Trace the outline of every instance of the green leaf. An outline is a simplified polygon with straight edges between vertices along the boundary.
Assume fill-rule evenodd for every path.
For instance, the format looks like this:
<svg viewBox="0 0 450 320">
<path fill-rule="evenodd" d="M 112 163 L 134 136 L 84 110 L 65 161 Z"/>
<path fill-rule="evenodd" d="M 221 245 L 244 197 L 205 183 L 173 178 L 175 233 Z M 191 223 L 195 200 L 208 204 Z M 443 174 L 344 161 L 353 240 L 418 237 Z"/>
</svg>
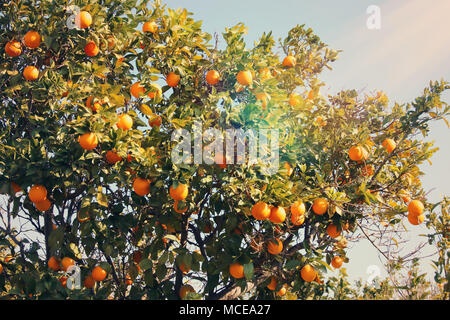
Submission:
<svg viewBox="0 0 450 320">
<path fill-rule="evenodd" d="M 244 265 L 244 272 L 245 278 L 249 281 L 253 278 L 254 272 L 254 267 L 253 263 L 249 262 L 251 263 L 245 264 Z"/>
</svg>

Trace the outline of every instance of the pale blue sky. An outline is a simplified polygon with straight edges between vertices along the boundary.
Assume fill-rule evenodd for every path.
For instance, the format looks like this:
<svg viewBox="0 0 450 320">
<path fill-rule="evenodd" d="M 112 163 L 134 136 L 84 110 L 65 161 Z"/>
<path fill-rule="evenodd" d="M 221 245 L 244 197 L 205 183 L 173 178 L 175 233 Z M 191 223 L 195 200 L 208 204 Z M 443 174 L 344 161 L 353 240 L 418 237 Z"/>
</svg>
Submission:
<svg viewBox="0 0 450 320">
<path fill-rule="evenodd" d="M 194 13 L 194 18 L 204 22 L 203 27 L 207 32 L 221 34 L 225 28 L 243 22 L 249 29 L 246 39 L 249 46 L 264 32 L 272 31 L 276 39 L 286 36 L 288 30 L 298 24 L 304 24 L 312 28 L 319 37 L 332 48 L 343 50 L 338 60 L 333 64 L 334 70 L 323 74 L 322 78 L 327 84 L 326 90 L 331 93 L 344 89 L 359 89 L 368 92 L 383 90 L 387 94 L 391 101 L 404 102 L 410 101 L 420 94 L 430 80 L 450 79 L 450 39 L 447 34 L 450 29 L 450 20 L 447 16 L 450 11 L 450 0 L 397 0 L 393 1 L 381 0 L 277 0 L 229 0 L 225 1 L 197 0 L 162 0 L 171 8 L 183 7 Z M 435 140 L 440 151 L 432 157 L 433 166 L 423 164 L 422 169 L 426 175 L 422 180 L 425 190 L 431 190 L 429 200 L 439 201 L 443 195 L 450 195 L 449 179 L 450 133 L 444 122 L 440 121 L 432 126 L 432 131 L 428 140 Z M 366 241 L 354 246 L 348 253 L 351 260 L 346 266 L 350 277 L 367 279 L 366 270 L 368 265 L 373 264 L 382 266 L 375 249 Z M 378 5 L 381 9 L 381 30 L 369 30 L 366 26 L 367 15 L 366 10 L 369 5 Z M 418 226 L 410 233 L 411 247 L 418 244 L 419 234 L 426 231 L 426 227 Z M 427 259 L 423 264 L 426 272 L 433 276 L 433 272 Z M 446 93 L 444 101 L 449 102 L 450 94 Z"/>
</svg>

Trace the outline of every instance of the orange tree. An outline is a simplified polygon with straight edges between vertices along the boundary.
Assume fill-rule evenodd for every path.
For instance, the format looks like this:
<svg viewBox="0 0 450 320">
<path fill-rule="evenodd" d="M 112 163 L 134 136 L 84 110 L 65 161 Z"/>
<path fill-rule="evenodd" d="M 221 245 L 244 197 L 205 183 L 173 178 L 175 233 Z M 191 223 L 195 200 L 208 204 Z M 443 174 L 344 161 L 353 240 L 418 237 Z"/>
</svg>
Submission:
<svg viewBox="0 0 450 320">
<path fill-rule="evenodd" d="M 2 200 L 0 237 L 2 253 L 0 281 L 1 296 L 9 298 L 136 299 L 187 299 L 278 298 L 288 293 L 300 298 L 323 295 L 323 277 L 332 264 L 337 269 L 345 262 L 346 235 L 356 231 L 367 218 L 373 223 L 417 225 L 427 219 L 430 208 L 420 184 L 419 166 L 436 151 L 416 134 L 427 135 L 429 122 L 447 117 L 449 109 L 439 96 L 450 86 L 444 81 L 432 83 L 413 103 L 388 105 L 388 98 L 381 92 L 361 98 L 353 89 L 326 97 L 320 94 L 320 72 L 337 58 L 338 52 L 330 49 L 310 29 L 295 26 L 277 46 L 271 34 L 263 34 L 252 48 L 246 48 L 243 36 L 247 29 L 241 24 L 225 30 L 221 47 L 212 38 L 186 10 L 165 8 L 159 1 L 114 0 L 74 1 L 23 0 L 2 2 L 0 16 L 1 62 L 0 73 L 0 177 Z M 279 129 L 280 170 L 274 175 L 261 174 L 265 163 L 173 164 L 171 154 L 176 143 L 170 139 L 175 129 L 193 130 L 194 120 L 200 120 L 205 128 Z M 73 265 L 80 267 L 81 287 L 70 291 L 66 272 Z"/>
</svg>

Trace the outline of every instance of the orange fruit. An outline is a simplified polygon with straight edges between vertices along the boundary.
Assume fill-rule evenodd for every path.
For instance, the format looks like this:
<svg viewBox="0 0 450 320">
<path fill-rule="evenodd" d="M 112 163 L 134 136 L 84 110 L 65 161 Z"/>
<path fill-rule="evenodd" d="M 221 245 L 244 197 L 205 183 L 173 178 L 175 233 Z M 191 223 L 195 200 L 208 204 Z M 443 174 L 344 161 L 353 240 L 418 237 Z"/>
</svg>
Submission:
<svg viewBox="0 0 450 320">
<path fill-rule="evenodd" d="M 185 299 L 184 298 L 187 294 L 187 293 L 191 292 L 195 292 L 194 288 L 190 285 L 184 285 L 182 286 L 181 286 L 180 290 L 179 295 L 181 299 Z"/>
<path fill-rule="evenodd" d="M 291 93 L 289 96 L 289 105 L 291 106 L 295 106 L 299 104 L 300 102 L 300 95 L 296 93 Z"/>
<path fill-rule="evenodd" d="M 89 96 L 86 101 L 86 107 L 90 109 L 94 112 L 98 111 L 101 105 L 101 103 L 100 102 L 96 102 L 92 103 L 92 101 L 94 97 L 93 96 Z"/>
<path fill-rule="evenodd" d="M 123 158 L 121 157 L 116 153 L 112 151 L 107 151 L 106 155 L 106 159 L 109 164 L 114 164 L 123 160 Z"/>
<path fill-rule="evenodd" d="M 7 42 L 5 46 L 5 52 L 8 56 L 12 57 L 16 57 L 20 55 L 22 52 L 21 43 L 17 41 L 9 41 L 11 42 Z"/>
<path fill-rule="evenodd" d="M 174 73 L 175 72 L 170 72 L 167 76 L 166 78 L 166 82 L 168 86 L 172 87 L 176 87 L 178 84 L 180 80 L 180 76 Z"/>
<path fill-rule="evenodd" d="M 349 149 L 348 154 L 351 160 L 356 161 L 360 161 L 364 159 L 365 157 L 364 148 L 361 146 L 353 146 Z M 366 151 L 367 153 L 367 150 Z"/>
<path fill-rule="evenodd" d="M 277 295 L 279 296 L 283 296 L 285 295 L 287 290 L 285 286 L 283 286 L 283 288 L 282 286 L 278 292 L 277 290 Z"/>
<path fill-rule="evenodd" d="M 21 188 L 17 183 L 14 182 L 11 182 L 11 187 L 15 194 L 23 190 Z"/>
<path fill-rule="evenodd" d="M 180 213 L 178 214 L 182 214 L 186 212 L 187 211 L 187 207 L 186 205 L 184 209 L 178 209 L 178 202 L 179 202 L 177 199 L 174 203 L 174 206 L 173 207 L 175 212 Z"/>
<path fill-rule="evenodd" d="M 133 284 L 133 280 L 131 279 L 130 275 L 126 275 L 125 282 L 126 285 L 128 286 Z"/>
<path fill-rule="evenodd" d="M 271 210 L 269 206 L 264 202 L 261 201 L 255 204 L 254 204 L 251 210 L 252 216 L 257 220 L 265 220 L 269 218 L 271 213 Z"/>
<path fill-rule="evenodd" d="M 286 56 L 288 57 L 285 57 L 282 63 L 283 66 L 288 67 L 294 67 L 296 63 L 296 60 L 294 56 L 290 55 Z"/>
<path fill-rule="evenodd" d="M 155 21 L 148 21 L 143 24 L 143 32 L 150 32 L 154 33 L 158 30 L 158 26 Z"/>
<path fill-rule="evenodd" d="M 310 282 L 315 280 L 316 276 L 317 275 L 315 270 L 311 265 L 307 264 L 301 270 L 301 276 L 304 281 Z"/>
<path fill-rule="evenodd" d="M 425 219 L 425 215 L 421 214 L 416 216 L 416 215 L 409 213 L 407 217 L 408 217 L 408 221 L 413 225 L 417 225 L 421 224 L 424 220 Z"/>
<path fill-rule="evenodd" d="M 394 140 L 390 139 L 386 139 L 382 142 L 382 146 L 386 149 L 388 153 L 392 153 L 395 148 L 396 148 L 396 144 Z"/>
<path fill-rule="evenodd" d="M 272 291 L 276 289 L 277 283 L 277 281 L 275 277 L 273 277 L 272 276 L 271 281 L 267 286 L 268 289 L 272 290 Z"/>
<path fill-rule="evenodd" d="M 304 215 L 306 210 L 305 205 L 302 200 L 297 200 L 292 204 L 290 208 L 291 212 L 292 215 L 299 216 Z"/>
<path fill-rule="evenodd" d="M 150 180 L 141 178 L 135 178 L 133 184 L 133 188 L 136 194 L 140 195 L 138 196 L 143 196 L 147 195 L 150 191 Z"/>
<path fill-rule="evenodd" d="M 327 228 L 327 234 L 333 239 L 338 237 L 341 233 L 340 229 L 339 231 L 336 225 L 332 224 L 330 224 Z"/>
<path fill-rule="evenodd" d="M 51 202 L 47 199 L 44 200 L 39 202 L 34 203 L 37 210 L 44 212 L 49 210 L 51 206 Z"/>
<path fill-rule="evenodd" d="M 417 216 L 422 215 L 422 214 L 424 210 L 424 206 L 422 202 L 418 200 L 413 200 L 409 203 L 408 208 L 408 212 L 413 216 Z"/>
<path fill-rule="evenodd" d="M 35 31 L 29 31 L 25 34 L 24 38 L 24 42 L 27 47 L 31 49 L 37 48 L 40 44 L 41 42 L 41 38 L 39 33 Z"/>
<path fill-rule="evenodd" d="M 155 127 L 160 127 L 162 123 L 162 119 L 161 116 L 157 115 L 154 115 L 153 117 L 149 119 L 149 124 L 152 128 Z"/>
<path fill-rule="evenodd" d="M 96 281 L 102 281 L 106 278 L 107 274 L 107 272 L 99 266 L 96 266 L 92 271 L 92 278 Z"/>
<path fill-rule="evenodd" d="M 344 261 L 342 257 L 336 256 L 332 259 L 331 263 L 333 267 L 337 269 L 341 267 Z"/>
<path fill-rule="evenodd" d="M 153 83 L 152 85 L 151 83 L 150 93 L 149 91 L 148 96 L 150 99 L 159 98 L 162 96 L 162 89 L 159 84 L 155 83 Z"/>
<path fill-rule="evenodd" d="M 286 215 L 285 209 L 282 207 L 272 207 L 271 210 L 270 217 L 269 215 L 269 220 L 273 223 L 277 224 L 282 223 L 285 221 Z"/>
<path fill-rule="evenodd" d="M 126 131 L 132 128 L 133 124 L 133 120 L 130 115 L 126 114 L 122 114 L 119 116 L 119 120 L 116 125 L 117 125 L 117 127 L 125 131 Z"/>
<path fill-rule="evenodd" d="M 76 24 L 78 28 L 84 29 L 89 27 L 92 23 L 92 17 L 89 12 L 85 11 L 80 11 L 77 15 L 75 19 L 75 24 Z"/>
<path fill-rule="evenodd" d="M 236 262 L 236 263 L 231 264 L 229 267 L 229 272 L 232 277 L 236 279 L 244 278 L 244 269 L 243 265 L 240 264 Z"/>
<path fill-rule="evenodd" d="M 95 285 L 95 281 L 92 276 L 93 275 L 87 275 L 85 278 L 83 283 L 85 287 L 86 288 L 90 289 L 94 287 Z"/>
<path fill-rule="evenodd" d="M 91 41 L 87 43 L 84 49 L 85 54 L 90 57 L 92 57 L 98 55 L 99 51 L 99 49 L 95 42 Z"/>
<path fill-rule="evenodd" d="M 36 67 L 32 66 L 28 66 L 24 68 L 23 75 L 26 80 L 31 81 L 38 79 L 39 75 L 39 71 Z"/>
<path fill-rule="evenodd" d="M 92 150 L 96 148 L 98 144 L 98 140 L 97 136 L 93 133 L 89 132 L 84 134 L 79 137 L 78 141 L 81 147 L 86 150 Z"/>
<path fill-rule="evenodd" d="M 319 215 L 322 215 L 327 212 L 328 206 L 328 202 L 326 199 L 322 198 L 319 198 L 314 200 L 312 208 L 315 213 Z"/>
<path fill-rule="evenodd" d="M 289 176 L 291 176 L 293 172 L 293 168 L 291 166 L 288 162 L 284 162 L 284 167 L 286 170 L 286 174 Z"/>
<path fill-rule="evenodd" d="M 247 86 L 252 84 L 253 80 L 252 73 L 249 71 L 239 71 L 237 75 L 237 82 L 243 86 Z"/>
<path fill-rule="evenodd" d="M 218 71 L 214 70 L 211 70 L 207 72 L 206 77 L 206 82 L 211 85 L 216 85 L 220 80 L 220 75 Z"/>
<path fill-rule="evenodd" d="M 279 239 L 275 238 L 273 239 L 272 239 L 268 242 L 267 249 L 270 254 L 275 255 L 279 254 L 283 249 L 283 243 Z"/>
<path fill-rule="evenodd" d="M 263 108 L 266 108 L 267 105 L 269 100 L 270 100 L 270 96 L 266 93 L 264 92 L 260 92 L 255 95 L 257 101 L 261 101 L 262 103 Z"/>
<path fill-rule="evenodd" d="M 44 186 L 40 185 L 33 185 L 30 189 L 28 193 L 29 198 L 32 202 L 36 203 L 41 202 L 45 200 L 47 196 L 47 190 Z"/>
<path fill-rule="evenodd" d="M 145 93 L 145 88 L 140 85 L 140 82 L 135 82 L 137 83 L 132 84 L 130 88 L 130 92 L 133 97 L 138 98 Z"/>
<path fill-rule="evenodd" d="M 303 215 L 296 215 L 292 214 L 291 216 L 291 220 L 292 224 L 295 224 L 293 225 L 299 226 L 303 224 L 305 220 L 305 216 Z"/>
<path fill-rule="evenodd" d="M 169 193 L 173 200 L 185 200 L 188 194 L 188 187 L 186 184 L 178 183 L 177 187 L 175 189 L 172 184 L 169 190 Z"/>
<path fill-rule="evenodd" d="M 59 278 L 59 281 L 64 288 L 66 288 L 68 278 L 64 276 L 63 276 Z"/>
<path fill-rule="evenodd" d="M 69 267 L 75 265 L 75 261 L 71 258 L 67 257 L 64 257 L 61 262 L 61 266 L 63 271 L 67 271 Z"/>
<path fill-rule="evenodd" d="M 59 270 L 61 266 L 60 265 L 60 260 L 53 256 L 48 260 L 48 267 L 54 271 L 58 271 Z"/>
</svg>

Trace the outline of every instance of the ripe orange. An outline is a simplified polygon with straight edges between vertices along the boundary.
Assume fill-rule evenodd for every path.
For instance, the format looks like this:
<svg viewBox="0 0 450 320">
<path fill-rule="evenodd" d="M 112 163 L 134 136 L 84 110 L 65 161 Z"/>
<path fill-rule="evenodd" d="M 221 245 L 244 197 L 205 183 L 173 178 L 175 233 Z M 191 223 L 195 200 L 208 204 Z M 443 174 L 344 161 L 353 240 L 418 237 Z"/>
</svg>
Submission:
<svg viewBox="0 0 450 320">
<path fill-rule="evenodd" d="M 275 255 L 279 254 L 283 249 L 283 245 L 282 241 L 276 238 L 275 238 L 273 239 L 272 239 L 268 242 L 267 249 L 270 254 Z"/>
<path fill-rule="evenodd" d="M 93 133 L 89 132 L 90 133 L 86 133 L 80 136 L 78 140 L 81 147 L 86 150 L 92 150 L 96 148 L 98 144 L 98 140 L 97 136 Z"/>
<path fill-rule="evenodd" d="M 130 92 L 133 97 L 138 98 L 145 93 L 145 88 L 140 85 L 140 82 L 135 82 L 137 83 L 132 84 L 130 88 Z"/>
<path fill-rule="evenodd" d="M 92 276 L 93 275 L 87 275 L 85 279 L 84 280 L 83 285 L 84 283 L 85 288 L 91 289 L 92 288 L 95 286 L 95 281 Z"/>
<path fill-rule="evenodd" d="M 152 128 L 155 127 L 160 127 L 162 123 L 162 120 L 161 116 L 157 115 L 155 115 L 151 118 L 150 118 L 148 122 L 149 124 Z"/>
<path fill-rule="evenodd" d="M 247 70 L 248 71 L 240 71 L 237 75 L 237 82 L 243 86 L 247 86 L 252 84 L 253 80 L 252 74 L 251 72 Z"/>
<path fill-rule="evenodd" d="M 44 200 L 39 202 L 34 203 L 37 210 L 44 212 L 49 210 L 51 206 L 51 202 L 47 199 Z"/>
<path fill-rule="evenodd" d="M 302 200 L 297 200 L 292 204 L 290 208 L 291 212 L 292 215 L 299 216 L 304 215 L 306 210 L 305 205 Z"/>
<path fill-rule="evenodd" d="M 390 139 L 386 139 L 382 142 L 382 146 L 386 149 L 388 153 L 392 153 L 395 148 L 396 148 L 396 144 L 394 140 Z"/>
<path fill-rule="evenodd" d="M 39 75 L 39 71 L 36 67 L 32 66 L 28 66 L 24 68 L 23 75 L 26 80 L 31 81 L 38 79 Z"/>
<path fill-rule="evenodd" d="M 327 228 L 327 234 L 333 239 L 338 237 L 341 233 L 340 229 L 339 231 L 336 225 L 332 224 L 330 224 Z"/>
<path fill-rule="evenodd" d="M 282 223 L 285 221 L 286 215 L 285 209 L 282 207 L 272 207 L 271 210 L 270 217 L 269 215 L 269 220 L 273 223 L 277 224 Z"/>
<path fill-rule="evenodd" d="M 322 198 L 319 198 L 314 200 L 312 208 L 315 213 L 319 215 L 322 215 L 327 212 L 328 206 L 328 202 L 326 199 Z"/>
<path fill-rule="evenodd" d="M 269 206 L 264 202 L 260 201 L 254 205 L 253 206 L 251 210 L 252 216 L 257 220 L 265 220 L 269 218 L 271 213 L 271 210 Z"/>
<path fill-rule="evenodd" d="M 177 187 L 175 189 L 172 184 L 169 190 L 169 193 L 173 200 L 185 200 L 188 194 L 188 187 L 186 184 L 178 183 Z"/>
<path fill-rule="evenodd" d="M 218 71 L 214 70 L 211 70 L 207 72 L 206 77 L 206 82 L 211 85 L 216 85 L 220 80 L 220 75 Z"/>
<path fill-rule="evenodd" d="M 140 195 L 138 196 L 143 196 L 147 195 L 150 191 L 150 180 L 141 178 L 135 178 L 133 184 L 133 188 L 136 194 Z"/>
<path fill-rule="evenodd" d="M 98 111 L 101 105 L 101 103 L 99 102 L 92 103 L 92 101 L 94 98 L 93 96 L 89 96 L 86 101 L 86 107 L 90 109 L 94 112 Z"/>
<path fill-rule="evenodd" d="M 150 32 L 154 33 L 158 30 L 158 26 L 155 21 L 148 21 L 143 24 L 143 32 Z"/>
<path fill-rule="evenodd" d="M 277 295 L 279 296 L 283 296 L 285 295 L 287 290 L 285 286 L 283 286 L 283 288 L 282 286 L 278 292 L 277 290 Z"/>
<path fill-rule="evenodd" d="M 178 202 L 180 201 L 176 200 L 174 203 L 174 206 L 173 207 L 175 211 L 176 212 L 180 214 L 182 214 L 186 212 L 187 211 L 187 207 L 186 205 L 184 209 L 178 209 Z"/>
<path fill-rule="evenodd" d="M 261 101 L 262 103 L 263 108 L 266 108 L 269 100 L 270 100 L 270 96 L 266 93 L 264 92 L 260 92 L 255 95 L 257 101 Z"/>
<path fill-rule="evenodd" d="M 150 93 L 149 91 L 148 96 L 150 99 L 159 98 L 162 96 L 162 89 L 159 84 L 155 83 L 153 83 L 152 85 L 151 83 Z"/>
<path fill-rule="evenodd" d="M 421 214 L 416 216 L 416 215 L 409 213 L 407 217 L 408 217 L 408 221 L 413 225 L 417 225 L 421 224 L 424 220 L 425 219 L 425 215 Z"/>
<path fill-rule="evenodd" d="M 85 54 L 90 57 L 92 57 L 98 55 L 99 51 L 99 49 L 95 42 L 91 41 L 87 43 L 84 49 Z"/>
<path fill-rule="evenodd" d="M 288 57 L 285 57 L 282 63 L 283 66 L 288 67 L 294 67 L 296 63 L 296 60 L 294 56 L 290 55 L 286 56 Z"/>
<path fill-rule="evenodd" d="M 116 153 L 112 151 L 107 151 L 106 155 L 106 159 L 108 163 L 113 165 L 114 164 L 123 160 L 123 158 L 121 157 Z"/>
<path fill-rule="evenodd" d="M 277 281 L 275 277 L 271 277 L 271 281 L 267 286 L 268 289 L 272 290 L 272 291 L 276 289 L 277 283 Z"/>
<path fill-rule="evenodd" d="M 133 124 L 133 120 L 130 115 L 126 114 L 122 114 L 119 116 L 119 120 L 116 125 L 117 125 L 117 127 L 125 131 L 126 131 L 132 128 Z"/>
<path fill-rule="evenodd" d="M 30 200 L 35 203 L 41 202 L 45 200 L 47 196 L 47 190 L 44 186 L 40 185 L 33 185 L 30 189 L 28 195 Z"/>
<path fill-rule="evenodd" d="M 333 267 L 337 269 L 341 267 L 344 261 L 342 257 L 336 256 L 332 259 L 331 263 Z"/>
<path fill-rule="evenodd" d="M 77 27 L 82 29 L 87 28 L 92 24 L 92 17 L 89 12 L 85 11 L 82 11 L 76 16 L 75 21 L 75 25 L 76 23 Z"/>
<path fill-rule="evenodd" d="M 291 216 L 291 220 L 292 224 L 296 225 L 294 226 L 299 226 L 303 224 L 305 220 L 305 216 L 303 215 L 296 215 L 292 214 Z"/>
<path fill-rule="evenodd" d="M 64 288 L 66 288 L 67 282 L 67 280 L 68 278 L 64 276 L 63 276 L 59 278 L 59 281 Z"/>
<path fill-rule="evenodd" d="M 291 166 L 288 162 L 284 162 L 284 167 L 286 170 L 286 174 L 289 176 L 291 176 L 293 172 L 293 168 Z"/>
<path fill-rule="evenodd" d="M 181 299 L 184 299 L 185 295 L 186 296 L 188 292 L 195 292 L 194 288 L 190 285 L 183 285 L 180 289 L 179 295 Z"/>
<path fill-rule="evenodd" d="M 236 262 L 236 263 L 231 264 L 229 267 L 229 271 L 230 275 L 236 279 L 239 279 L 244 277 L 244 269 L 243 265 L 240 264 Z"/>
<path fill-rule="evenodd" d="M 92 271 L 92 278 L 96 281 L 102 281 L 106 278 L 107 274 L 107 272 L 99 266 L 96 266 Z"/>
<path fill-rule="evenodd" d="M 54 271 L 58 271 L 59 270 L 61 266 L 60 265 L 60 260 L 53 256 L 48 260 L 48 267 Z"/>
<path fill-rule="evenodd" d="M 411 216 L 417 216 L 422 215 L 422 214 L 424 210 L 424 206 L 422 202 L 418 200 L 413 200 L 409 203 L 408 207 L 408 211 Z"/>
<path fill-rule="evenodd" d="M 22 191 L 21 187 L 16 183 L 14 182 L 15 181 L 11 182 L 11 187 L 15 194 L 21 191 Z"/>
<path fill-rule="evenodd" d="M 37 48 L 40 44 L 41 42 L 41 38 L 39 33 L 35 31 L 29 31 L 25 34 L 24 38 L 24 42 L 27 47 L 31 49 Z"/>
<path fill-rule="evenodd" d="M 289 105 L 294 107 L 295 106 L 299 104 L 300 102 L 300 95 L 296 93 L 291 93 L 289 96 Z"/>
<path fill-rule="evenodd" d="M 359 146 L 354 146 L 349 149 L 348 154 L 351 160 L 356 161 L 360 161 L 364 159 L 365 157 L 364 149 L 363 147 L 358 145 Z M 367 150 L 366 151 L 367 153 Z"/>
<path fill-rule="evenodd" d="M 61 266 L 63 271 L 67 271 L 69 267 L 75 265 L 75 261 L 71 258 L 67 257 L 64 257 L 61 262 Z"/>
<path fill-rule="evenodd" d="M 5 52 L 8 56 L 12 57 L 16 57 L 20 55 L 22 52 L 21 43 L 17 41 L 9 41 L 11 42 L 7 42 L 5 46 Z"/>
<path fill-rule="evenodd" d="M 168 86 L 172 87 L 176 87 L 178 84 L 180 80 L 180 76 L 174 73 L 175 72 L 170 72 L 167 76 L 166 78 L 166 82 Z"/>
<path fill-rule="evenodd" d="M 315 270 L 311 265 L 307 264 L 301 270 L 301 276 L 304 281 L 310 282 L 315 280 L 317 274 Z"/>
</svg>

